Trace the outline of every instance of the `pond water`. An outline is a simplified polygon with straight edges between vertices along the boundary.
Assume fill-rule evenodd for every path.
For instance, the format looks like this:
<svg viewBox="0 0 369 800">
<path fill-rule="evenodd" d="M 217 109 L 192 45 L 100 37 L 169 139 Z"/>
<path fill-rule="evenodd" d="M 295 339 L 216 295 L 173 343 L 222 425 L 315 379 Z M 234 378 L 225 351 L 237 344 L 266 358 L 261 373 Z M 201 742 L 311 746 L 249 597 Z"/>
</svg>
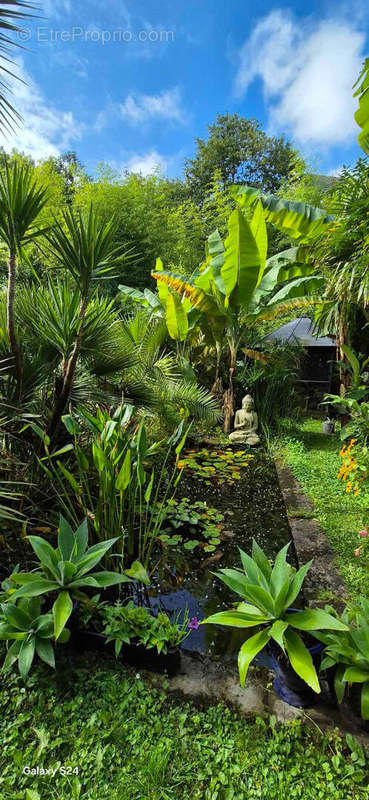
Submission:
<svg viewBox="0 0 369 800">
<path fill-rule="evenodd" d="M 246 467 L 240 469 L 239 478 L 230 484 L 226 476 L 218 479 L 210 474 L 201 477 L 193 471 L 185 469 L 179 484 L 176 496 L 178 503 L 185 496 L 193 504 L 200 500 L 224 515 L 223 529 L 220 534 L 221 541 L 211 554 L 198 547 L 191 552 L 184 550 L 183 545 L 165 548 L 165 558 L 156 577 L 155 587 L 150 593 L 151 606 L 156 610 L 161 608 L 171 614 L 187 607 L 190 618 L 195 616 L 200 620 L 213 613 L 229 608 L 237 600 L 237 596 L 213 575 L 219 568 L 240 566 L 239 547 L 250 554 L 253 537 L 270 558 L 274 558 L 276 554 L 291 538 L 285 507 L 273 461 L 264 453 L 260 451 L 253 455 Z M 210 625 L 205 625 L 192 632 L 182 645 L 183 649 L 225 658 L 234 658 L 246 636 L 244 631 Z M 291 543 L 289 562 L 296 566 L 296 556 Z M 188 539 L 194 539 L 193 533 L 188 533 Z M 251 630 L 248 636 L 256 631 Z"/>
</svg>

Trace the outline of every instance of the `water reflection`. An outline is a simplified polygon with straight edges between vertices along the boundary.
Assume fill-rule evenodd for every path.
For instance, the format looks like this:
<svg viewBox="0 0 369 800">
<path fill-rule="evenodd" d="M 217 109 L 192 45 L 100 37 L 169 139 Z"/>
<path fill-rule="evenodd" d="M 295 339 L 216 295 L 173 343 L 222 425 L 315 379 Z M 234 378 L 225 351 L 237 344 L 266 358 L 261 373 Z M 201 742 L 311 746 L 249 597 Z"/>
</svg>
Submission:
<svg viewBox="0 0 369 800">
<path fill-rule="evenodd" d="M 210 486 L 196 476 L 183 475 L 178 491 L 178 497 L 190 497 L 193 502 L 201 500 L 225 514 L 225 527 L 220 544 L 210 558 L 198 548 L 191 553 L 180 548 L 167 548 L 151 592 L 151 603 L 154 609 L 162 608 L 170 613 L 187 607 L 190 618 L 195 616 L 200 620 L 213 613 L 230 607 L 238 598 L 214 574 L 219 568 L 239 566 L 240 562 L 238 546 L 250 554 L 253 537 L 272 560 L 280 548 L 290 540 L 290 532 L 285 508 L 273 462 L 265 454 L 258 454 L 243 472 L 241 480 L 232 486 L 224 482 L 220 485 L 214 482 Z M 241 644 L 254 630 L 245 631 L 208 625 L 193 631 L 183 644 L 183 649 L 226 658 L 234 658 Z M 289 562 L 296 565 L 295 553 L 291 545 Z"/>
</svg>

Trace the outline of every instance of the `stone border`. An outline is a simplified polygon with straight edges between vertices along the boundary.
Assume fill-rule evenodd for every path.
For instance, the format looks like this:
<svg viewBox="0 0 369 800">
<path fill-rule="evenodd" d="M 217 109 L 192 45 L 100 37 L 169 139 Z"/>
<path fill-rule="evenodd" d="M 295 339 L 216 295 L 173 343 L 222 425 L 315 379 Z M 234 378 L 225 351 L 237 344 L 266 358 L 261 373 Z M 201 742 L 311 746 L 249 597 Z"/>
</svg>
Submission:
<svg viewBox="0 0 369 800">
<path fill-rule="evenodd" d="M 329 602 L 341 610 L 348 593 L 347 587 L 334 562 L 335 558 L 334 552 L 318 520 L 313 516 L 314 507 L 310 500 L 303 492 L 300 485 L 288 465 L 278 458 L 275 462 L 279 483 L 286 507 L 286 511 L 299 565 L 303 564 L 312 559 L 313 563 L 304 581 L 304 591 L 306 600 L 308 604 Z M 319 597 L 324 592 L 325 598 Z"/>
</svg>

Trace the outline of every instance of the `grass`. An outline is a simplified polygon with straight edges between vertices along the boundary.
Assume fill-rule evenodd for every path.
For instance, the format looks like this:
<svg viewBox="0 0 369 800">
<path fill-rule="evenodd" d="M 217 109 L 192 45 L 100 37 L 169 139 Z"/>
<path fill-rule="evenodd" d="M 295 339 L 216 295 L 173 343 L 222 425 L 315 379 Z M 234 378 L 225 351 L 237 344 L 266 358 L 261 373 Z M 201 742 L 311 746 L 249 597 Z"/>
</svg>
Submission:
<svg viewBox="0 0 369 800">
<path fill-rule="evenodd" d="M 112 660 L 100 660 L 90 655 L 70 663 L 66 660 L 56 674 L 39 667 L 30 677 L 26 688 L 16 674 L 1 678 L 0 707 L 0 800 L 244 800 L 295 799 L 314 800 L 346 800 L 369 797 L 367 782 L 369 759 L 352 737 L 343 740 L 336 731 L 326 734 L 297 720 L 279 727 L 273 718 L 244 720 L 221 704 L 200 711 L 188 703 L 169 698 L 164 687 L 158 689 Z M 37 768 L 57 770 L 55 776 L 23 773 Z"/>
<path fill-rule="evenodd" d="M 279 438 L 273 442 L 273 449 L 281 455 L 290 467 L 314 505 L 314 515 L 320 522 L 335 552 L 337 565 L 352 595 L 362 594 L 369 597 L 368 564 L 367 556 L 355 557 L 354 551 L 359 545 L 358 533 L 365 524 L 369 524 L 369 493 L 362 491 L 358 497 L 345 492 L 345 484 L 337 479 L 337 474 L 341 464 L 339 453 L 341 442 L 338 434 L 331 436 L 323 434 L 321 420 L 309 418 L 299 422 L 282 420 Z"/>
</svg>

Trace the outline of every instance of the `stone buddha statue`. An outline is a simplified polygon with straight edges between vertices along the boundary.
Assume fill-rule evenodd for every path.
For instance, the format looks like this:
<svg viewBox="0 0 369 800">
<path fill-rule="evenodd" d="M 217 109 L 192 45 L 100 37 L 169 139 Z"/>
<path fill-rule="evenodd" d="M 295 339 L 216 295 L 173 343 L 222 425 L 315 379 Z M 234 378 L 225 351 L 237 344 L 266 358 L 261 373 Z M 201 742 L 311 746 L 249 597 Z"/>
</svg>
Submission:
<svg viewBox="0 0 369 800">
<path fill-rule="evenodd" d="M 256 432 L 258 427 L 258 416 L 254 409 L 254 402 L 252 396 L 248 394 L 242 399 L 242 408 L 236 411 L 234 423 L 234 431 L 229 435 L 229 439 L 233 442 L 238 443 L 244 443 L 253 446 L 260 443 L 260 439 Z"/>
</svg>

